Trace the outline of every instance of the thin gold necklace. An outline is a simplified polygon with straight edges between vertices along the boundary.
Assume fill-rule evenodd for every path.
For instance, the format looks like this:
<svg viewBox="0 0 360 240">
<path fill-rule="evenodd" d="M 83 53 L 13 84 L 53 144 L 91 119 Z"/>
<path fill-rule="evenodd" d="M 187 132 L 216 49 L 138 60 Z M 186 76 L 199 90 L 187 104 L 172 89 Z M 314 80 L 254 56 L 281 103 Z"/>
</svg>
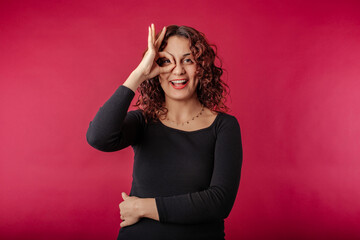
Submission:
<svg viewBox="0 0 360 240">
<path fill-rule="evenodd" d="M 177 126 L 180 125 L 184 126 L 186 122 L 186 124 L 188 124 L 193 120 L 194 120 L 200 116 L 204 110 L 204 105 L 202 105 L 202 109 L 201 110 L 197 115 L 186 121 L 181 123 L 179 123 L 175 121 L 171 120 L 167 117 L 166 120 L 167 120 L 171 122 L 176 124 Z"/>
</svg>

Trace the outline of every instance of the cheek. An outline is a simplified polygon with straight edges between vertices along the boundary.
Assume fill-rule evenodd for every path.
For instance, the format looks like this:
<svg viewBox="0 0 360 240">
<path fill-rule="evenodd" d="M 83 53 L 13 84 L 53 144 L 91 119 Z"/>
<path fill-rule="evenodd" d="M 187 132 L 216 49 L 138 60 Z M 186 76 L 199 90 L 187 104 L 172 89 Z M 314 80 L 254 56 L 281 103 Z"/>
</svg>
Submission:
<svg viewBox="0 0 360 240">
<path fill-rule="evenodd" d="M 160 74 L 159 77 L 160 84 L 161 83 L 168 79 L 169 74 Z"/>
<path fill-rule="evenodd" d="M 194 77 L 195 77 L 196 70 L 196 66 L 194 65 L 195 66 L 190 66 L 187 68 L 187 72 L 189 76 Z"/>
</svg>

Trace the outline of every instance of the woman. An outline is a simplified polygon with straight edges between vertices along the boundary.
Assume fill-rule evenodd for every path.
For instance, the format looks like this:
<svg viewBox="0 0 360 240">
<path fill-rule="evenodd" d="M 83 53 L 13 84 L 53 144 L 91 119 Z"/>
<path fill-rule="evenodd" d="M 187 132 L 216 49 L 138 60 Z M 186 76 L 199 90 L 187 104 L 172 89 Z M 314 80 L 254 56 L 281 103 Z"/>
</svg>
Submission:
<svg viewBox="0 0 360 240">
<path fill-rule="evenodd" d="M 133 181 L 130 194 L 122 193 L 123 200 L 120 205 L 121 228 L 117 239 L 224 239 L 224 219 L 229 215 L 235 200 L 239 184 L 242 161 L 242 149 L 239 123 L 235 117 L 226 113 L 225 97 L 227 85 L 220 79 L 223 70 L 214 64 L 216 54 L 207 41 L 203 34 L 190 27 L 172 25 L 164 28 L 155 36 L 155 27 L 153 23 L 149 28 L 148 41 L 148 48 L 138 66 L 100 109 L 90 124 L 86 135 L 88 143 L 93 147 L 104 152 L 112 152 L 131 146 L 134 151 Z M 137 89 L 141 93 L 136 104 L 140 109 L 128 111 L 128 109 Z"/>
</svg>

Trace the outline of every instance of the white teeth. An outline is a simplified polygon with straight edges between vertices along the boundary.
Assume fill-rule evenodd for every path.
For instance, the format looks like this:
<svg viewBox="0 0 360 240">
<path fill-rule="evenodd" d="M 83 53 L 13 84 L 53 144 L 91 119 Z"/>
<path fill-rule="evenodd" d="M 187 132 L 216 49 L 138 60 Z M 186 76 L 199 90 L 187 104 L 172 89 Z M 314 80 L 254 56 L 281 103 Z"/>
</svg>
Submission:
<svg viewBox="0 0 360 240">
<path fill-rule="evenodd" d="M 170 82 L 177 83 L 183 83 L 187 81 L 185 80 L 175 80 Z"/>
</svg>

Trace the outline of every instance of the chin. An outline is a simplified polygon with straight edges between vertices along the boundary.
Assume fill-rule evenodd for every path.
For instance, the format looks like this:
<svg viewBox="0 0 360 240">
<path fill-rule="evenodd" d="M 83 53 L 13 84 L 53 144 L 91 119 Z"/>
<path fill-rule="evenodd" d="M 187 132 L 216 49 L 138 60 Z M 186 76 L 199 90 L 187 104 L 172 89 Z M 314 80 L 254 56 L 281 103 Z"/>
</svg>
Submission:
<svg viewBox="0 0 360 240">
<path fill-rule="evenodd" d="M 193 99 L 191 98 L 196 97 L 196 93 L 194 92 L 185 92 L 181 93 L 167 92 L 165 90 L 165 97 L 168 98 L 175 100 L 181 101 L 186 100 Z"/>
</svg>

